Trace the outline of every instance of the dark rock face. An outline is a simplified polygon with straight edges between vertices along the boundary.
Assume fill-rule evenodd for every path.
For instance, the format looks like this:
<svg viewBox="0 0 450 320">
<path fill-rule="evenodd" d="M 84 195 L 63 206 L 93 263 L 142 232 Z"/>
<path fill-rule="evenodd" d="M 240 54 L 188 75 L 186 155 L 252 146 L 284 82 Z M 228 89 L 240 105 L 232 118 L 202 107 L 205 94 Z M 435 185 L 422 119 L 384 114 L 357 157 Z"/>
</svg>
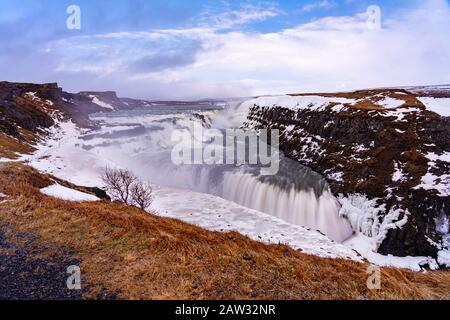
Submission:
<svg viewBox="0 0 450 320">
<path fill-rule="evenodd" d="M 372 107 L 359 107 L 347 106 L 337 111 L 332 108 L 337 105 L 332 103 L 320 111 L 309 108 L 294 110 L 280 106 L 263 106 L 255 105 L 251 108 L 245 127 L 257 129 L 280 129 L 280 146 L 285 155 L 294 159 L 320 173 L 329 181 L 333 193 L 337 195 L 361 194 L 376 200 L 383 212 L 379 217 L 380 222 L 392 211 L 401 210 L 398 220 L 407 217 L 407 223 L 402 227 L 390 228 L 379 248 L 380 253 L 401 256 L 436 256 L 442 242 L 442 235 L 436 231 L 436 218 L 443 213 L 450 219 L 450 197 L 441 194 L 435 189 L 428 190 L 418 187 L 422 182 L 423 176 L 430 172 L 437 177 L 450 173 L 450 163 L 438 160 L 432 162 L 427 154 L 441 155 L 445 152 L 450 152 L 450 120 L 428 110 L 412 95 L 404 91 L 405 104 L 399 108 L 388 110 Z"/>
<path fill-rule="evenodd" d="M 117 97 L 117 96 L 116 92 L 112 91 L 100 92 L 88 91 L 84 91 L 86 92 L 81 92 L 77 95 L 83 97 L 85 97 L 89 102 L 90 100 L 91 104 L 94 97 L 96 98 L 102 102 L 114 107 L 114 109 L 118 110 L 127 109 L 131 109 L 131 107 L 121 99 Z M 98 107 L 100 106 L 96 105 L 98 109 Z M 95 111 L 93 112 L 97 112 L 99 111 Z"/>
<path fill-rule="evenodd" d="M 42 129 L 49 128 L 55 124 L 54 118 L 56 113 L 60 116 L 72 119 L 76 123 L 80 126 L 85 127 L 93 125 L 89 120 L 89 114 L 99 112 L 112 111 L 92 102 L 92 98 L 86 93 L 75 94 L 64 92 L 56 83 L 44 84 L 14 83 L 6 82 L 0 82 L 0 131 L 16 138 L 21 138 L 19 127 L 34 133 L 38 133 Z M 108 102 L 121 104 L 121 106 L 126 107 L 116 96 L 114 92 L 109 92 L 104 95 L 113 101 Z"/>
<path fill-rule="evenodd" d="M 62 90 L 55 84 L 33 85 L 35 84 L 19 84 L 4 82 L 0 82 L 0 131 L 5 133 L 10 136 L 20 138 L 18 127 L 28 130 L 35 133 L 41 128 L 48 128 L 54 125 L 54 121 L 45 109 L 46 106 L 44 101 L 38 101 L 26 93 L 30 93 L 39 92 L 43 99 L 51 101 L 55 100 Z"/>
<path fill-rule="evenodd" d="M 86 190 L 90 192 L 96 196 L 100 199 L 107 200 L 107 201 L 111 201 L 111 199 L 107 193 L 106 191 L 96 187 L 85 187 Z"/>
<path fill-rule="evenodd" d="M 422 189 L 417 190 L 410 190 L 410 197 L 405 204 L 409 209 L 411 213 L 409 217 L 408 222 L 402 229 L 390 229 L 385 239 L 381 244 L 379 248 L 379 253 L 386 255 L 391 254 L 402 256 L 429 256 L 436 257 L 439 246 L 432 243 L 440 244 L 443 236 L 436 231 L 436 220 L 439 215 L 444 213 L 449 217 L 450 207 L 450 197 L 440 197 L 428 194 L 428 192 Z"/>
</svg>

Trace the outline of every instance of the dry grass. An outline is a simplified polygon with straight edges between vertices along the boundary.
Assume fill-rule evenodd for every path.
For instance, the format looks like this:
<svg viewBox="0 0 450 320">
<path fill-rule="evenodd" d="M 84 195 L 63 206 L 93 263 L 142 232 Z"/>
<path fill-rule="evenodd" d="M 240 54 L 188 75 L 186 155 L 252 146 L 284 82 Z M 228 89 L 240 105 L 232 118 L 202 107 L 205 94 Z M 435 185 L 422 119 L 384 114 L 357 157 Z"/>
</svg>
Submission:
<svg viewBox="0 0 450 320">
<path fill-rule="evenodd" d="M 355 104 L 344 104 L 350 109 L 370 111 L 374 110 L 378 111 L 385 110 L 385 108 L 376 104 L 388 97 L 399 100 L 403 100 L 405 102 L 400 108 L 409 107 L 414 107 L 422 109 L 426 107 L 417 99 L 415 95 L 405 90 L 397 89 L 375 89 L 373 90 L 362 90 L 351 92 L 327 93 L 323 93 L 291 94 L 291 96 L 303 96 L 316 95 L 326 97 L 334 97 L 358 100 Z"/>
<path fill-rule="evenodd" d="M 11 137 L 1 132 L 0 133 L 0 157 L 11 159 L 17 159 L 20 154 L 31 153 L 35 149 L 28 144 Z"/>
<path fill-rule="evenodd" d="M 87 297 L 94 297 L 104 288 L 124 299 L 450 299 L 450 272 L 433 272 L 422 274 L 402 270 L 386 269 L 382 270 L 382 290 L 372 291 L 367 289 L 367 265 L 345 260 L 325 259 L 300 253 L 282 245 L 265 245 L 251 240 L 237 233 L 221 233 L 211 232 L 176 220 L 158 217 L 133 208 L 110 202 L 82 203 L 67 202 L 42 195 L 38 189 L 51 183 L 50 179 L 23 165 L 10 164 L 0 169 L 0 192 L 10 195 L 9 202 L 0 204 L 0 221 L 10 227 L 9 237 L 18 232 L 33 232 L 42 244 L 50 242 L 72 247 L 81 259 L 84 278 L 92 288 Z"/>
</svg>

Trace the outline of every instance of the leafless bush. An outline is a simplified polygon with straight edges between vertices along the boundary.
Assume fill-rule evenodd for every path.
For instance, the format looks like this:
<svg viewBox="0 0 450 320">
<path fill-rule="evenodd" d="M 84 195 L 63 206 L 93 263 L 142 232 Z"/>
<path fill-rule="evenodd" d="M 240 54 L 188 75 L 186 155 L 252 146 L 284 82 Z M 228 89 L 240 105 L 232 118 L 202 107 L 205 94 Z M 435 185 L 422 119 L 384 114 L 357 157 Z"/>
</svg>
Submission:
<svg viewBox="0 0 450 320">
<path fill-rule="evenodd" d="M 131 198 L 130 200 L 131 190 L 132 185 L 137 181 L 136 176 L 128 170 L 114 169 L 106 168 L 104 172 L 102 177 L 103 181 L 106 185 L 108 191 L 112 197 L 126 204 L 131 204 Z"/>
<path fill-rule="evenodd" d="M 153 191 L 151 187 L 147 184 L 140 181 L 136 181 L 131 187 L 131 196 L 133 201 L 135 205 L 143 210 L 146 210 L 151 204 L 153 199 L 152 194 Z"/>
<path fill-rule="evenodd" d="M 149 185 L 141 181 L 131 172 L 127 170 L 106 168 L 102 176 L 102 179 L 106 186 L 108 193 L 114 198 L 128 205 L 133 205 L 142 209 L 145 210 L 151 205 L 153 199 L 152 194 L 153 190 Z"/>
</svg>

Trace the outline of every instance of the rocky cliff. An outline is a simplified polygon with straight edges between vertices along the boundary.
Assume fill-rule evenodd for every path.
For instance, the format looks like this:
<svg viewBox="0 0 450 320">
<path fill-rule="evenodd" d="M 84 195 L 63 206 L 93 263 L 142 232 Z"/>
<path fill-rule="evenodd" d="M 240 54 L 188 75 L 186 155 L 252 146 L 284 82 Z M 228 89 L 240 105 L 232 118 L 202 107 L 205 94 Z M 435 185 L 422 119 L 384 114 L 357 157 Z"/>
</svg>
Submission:
<svg viewBox="0 0 450 320">
<path fill-rule="evenodd" d="M 115 92 L 92 92 L 70 93 L 66 92 L 55 83 L 41 84 L 0 82 L 0 157 L 15 158 L 21 153 L 33 152 L 33 147 L 37 140 L 41 138 L 45 130 L 55 125 L 60 120 L 70 119 L 81 127 L 91 127 L 96 125 L 89 120 L 89 114 L 99 112 L 108 112 L 119 109 L 133 108 L 118 98 Z"/>
<path fill-rule="evenodd" d="M 83 94 L 75 94 L 66 92 L 55 83 L 46 84 L 13 83 L 7 82 L 0 82 L 0 131 L 16 137 L 20 136 L 19 132 L 19 128 L 25 129 L 34 133 L 43 128 L 50 128 L 54 123 L 53 114 L 58 111 L 61 116 L 69 117 L 82 126 L 87 126 L 89 123 L 88 114 L 95 112 L 108 111 L 108 109 L 93 102 L 91 98 Z"/>
<path fill-rule="evenodd" d="M 112 91 L 102 92 L 88 92 L 70 93 L 66 92 L 55 83 L 41 84 L 0 82 L 0 131 L 14 137 L 20 137 L 19 129 L 22 128 L 30 131 L 34 133 L 41 129 L 51 127 L 54 123 L 52 113 L 58 111 L 71 119 L 81 126 L 87 126 L 91 125 L 88 115 L 92 113 L 151 106 L 152 105 L 149 101 L 124 98 L 118 98 L 116 93 Z"/>
<path fill-rule="evenodd" d="M 378 239 L 378 251 L 383 254 L 391 254 L 401 256 L 429 256 L 436 257 L 447 254 L 450 207 L 450 120 L 430 110 L 410 91 L 399 89 L 384 89 L 349 93 L 313 95 L 295 95 L 279 97 L 263 97 L 244 102 L 250 110 L 245 127 L 255 129 L 279 129 L 281 149 L 289 157 L 309 166 L 326 177 L 334 194 L 340 197 L 342 205 L 341 214 L 349 218 L 355 231 Z"/>
</svg>

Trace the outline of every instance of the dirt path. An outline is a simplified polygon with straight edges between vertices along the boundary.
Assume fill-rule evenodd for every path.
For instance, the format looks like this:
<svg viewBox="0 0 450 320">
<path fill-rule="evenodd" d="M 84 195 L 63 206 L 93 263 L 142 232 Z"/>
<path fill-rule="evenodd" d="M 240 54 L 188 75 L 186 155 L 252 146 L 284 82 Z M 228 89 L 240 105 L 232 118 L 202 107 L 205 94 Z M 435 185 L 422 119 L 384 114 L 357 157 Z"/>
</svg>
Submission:
<svg viewBox="0 0 450 320">
<path fill-rule="evenodd" d="M 7 300 L 35 300 L 39 299 L 52 300 L 77 300 L 82 299 L 84 290 L 69 290 L 66 283 L 67 278 L 71 275 L 66 273 L 67 267 L 73 265 L 80 265 L 80 261 L 76 259 L 74 254 L 71 250 L 50 245 L 43 247 L 37 247 L 34 243 L 33 235 L 25 234 L 17 234 L 17 241 L 12 241 L 5 236 L 7 227 L 0 224 L 0 299 Z"/>
</svg>

